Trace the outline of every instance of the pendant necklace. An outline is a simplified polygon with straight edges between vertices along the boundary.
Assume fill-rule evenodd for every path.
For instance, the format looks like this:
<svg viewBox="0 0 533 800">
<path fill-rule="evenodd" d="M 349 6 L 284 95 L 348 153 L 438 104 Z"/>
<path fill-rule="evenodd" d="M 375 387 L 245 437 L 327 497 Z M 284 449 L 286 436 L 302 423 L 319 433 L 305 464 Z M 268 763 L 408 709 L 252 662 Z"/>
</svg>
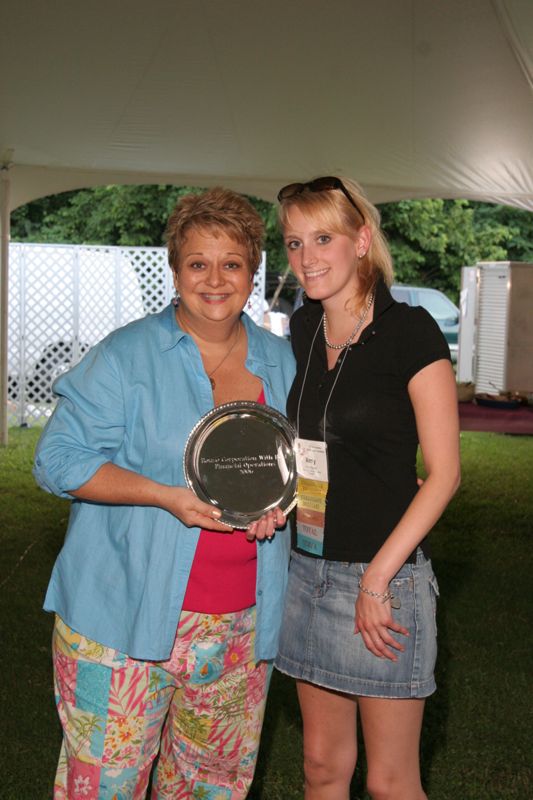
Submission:
<svg viewBox="0 0 533 800">
<path fill-rule="evenodd" d="M 330 342 L 327 335 L 327 317 L 325 311 L 323 315 L 323 330 L 325 342 L 328 348 L 335 350 L 342 350 L 350 345 L 353 340 L 361 328 L 372 306 L 374 299 L 374 292 L 371 292 L 367 304 L 359 318 L 354 329 L 346 341 L 340 344 L 335 344 Z"/>
<path fill-rule="evenodd" d="M 230 355 L 234 349 L 240 336 L 240 322 L 237 323 L 236 335 L 229 349 L 226 353 L 222 359 L 214 369 L 209 373 L 207 373 L 211 384 L 212 389 L 214 392 L 216 385 L 215 381 L 213 378 L 214 373 L 218 370 Z"/>
</svg>

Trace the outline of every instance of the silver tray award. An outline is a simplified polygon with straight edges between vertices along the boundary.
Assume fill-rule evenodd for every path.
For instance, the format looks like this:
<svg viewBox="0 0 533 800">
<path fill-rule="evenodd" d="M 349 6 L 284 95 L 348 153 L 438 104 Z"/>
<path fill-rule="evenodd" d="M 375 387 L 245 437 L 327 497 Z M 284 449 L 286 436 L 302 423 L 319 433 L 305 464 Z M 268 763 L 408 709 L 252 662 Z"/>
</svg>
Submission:
<svg viewBox="0 0 533 800">
<path fill-rule="evenodd" d="M 294 450 L 295 431 L 285 416 L 271 407 L 252 401 L 231 402 L 214 408 L 200 419 L 189 435 L 184 454 L 184 473 L 188 485 L 200 499 L 217 507 L 223 513 L 220 521 L 232 527 L 245 529 L 267 511 L 279 506 L 285 514 L 295 505 L 297 477 Z"/>
</svg>

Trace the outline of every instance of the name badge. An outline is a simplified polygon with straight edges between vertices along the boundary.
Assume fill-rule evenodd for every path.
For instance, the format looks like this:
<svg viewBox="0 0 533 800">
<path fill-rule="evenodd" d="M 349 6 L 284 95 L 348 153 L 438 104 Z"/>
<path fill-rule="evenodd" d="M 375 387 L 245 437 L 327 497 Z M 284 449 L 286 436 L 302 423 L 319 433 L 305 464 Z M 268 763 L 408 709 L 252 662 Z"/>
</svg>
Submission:
<svg viewBox="0 0 533 800">
<path fill-rule="evenodd" d="M 323 481 L 328 482 L 327 446 L 324 441 L 318 441 L 296 438 L 295 443 L 296 466 L 298 475 L 306 479 Z"/>
<path fill-rule="evenodd" d="M 296 466 L 298 475 L 297 488 L 297 544 L 298 548 L 319 557 L 323 554 L 326 499 L 328 488 L 327 445 L 322 441 L 306 440 L 297 438 L 295 443 Z"/>
</svg>

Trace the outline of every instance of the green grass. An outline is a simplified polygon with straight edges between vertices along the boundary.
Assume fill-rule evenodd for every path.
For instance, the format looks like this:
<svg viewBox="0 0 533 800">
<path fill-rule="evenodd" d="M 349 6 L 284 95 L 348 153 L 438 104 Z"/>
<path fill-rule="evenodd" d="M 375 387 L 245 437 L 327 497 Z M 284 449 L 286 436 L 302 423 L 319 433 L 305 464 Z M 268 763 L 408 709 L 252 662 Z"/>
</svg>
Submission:
<svg viewBox="0 0 533 800">
<path fill-rule="evenodd" d="M 431 800 L 525 800 L 532 795 L 530 764 L 533 741 L 530 704 L 531 646 L 530 587 L 533 516 L 533 437 L 515 437 L 465 432 L 462 436 L 463 485 L 432 536 L 434 567 L 440 582 L 438 691 L 427 703 L 422 749 L 423 779 Z M 69 504 L 36 489 L 29 471 L 38 430 L 11 430 L 9 448 L 0 451 L 0 531 L 2 554 L 0 573 L 0 642 L 2 728 L 0 755 L 0 797 L 4 800 L 49 800 L 61 734 L 54 709 L 49 649 L 52 619 L 40 610 L 51 567 L 63 540 Z M 296 800 L 303 797 L 300 719 L 292 681 L 275 673 L 270 694 L 258 768 L 250 799 L 255 800 Z M 362 766 L 353 778 L 352 799 L 364 798 Z"/>
</svg>

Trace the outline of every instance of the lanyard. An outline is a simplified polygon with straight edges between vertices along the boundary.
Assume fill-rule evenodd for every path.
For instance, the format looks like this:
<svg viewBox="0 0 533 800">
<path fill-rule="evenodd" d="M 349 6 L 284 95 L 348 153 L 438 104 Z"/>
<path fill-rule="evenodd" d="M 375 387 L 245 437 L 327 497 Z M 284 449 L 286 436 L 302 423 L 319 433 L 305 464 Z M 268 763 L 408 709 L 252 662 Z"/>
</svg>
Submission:
<svg viewBox="0 0 533 800">
<path fill-rule="evenodd" d="M 299 426 L 300 418 L 300 409 L 309 368 L 314 345 L 319 331 L 323 325 L 324 313 L 321 317 L 311 343 L 303 380 L 298 401 L 297 412 L 297 435 L 300 436 L 300 430 Z M 347 346 L 344 351 L 341 357 L 342 359 L 337 371 L 334 381 L 325 404 L 323 419 L 323 438 L 325 444 L 326 442 L 326 417 L 328 406 L 339 377 L 340 373 L 348 352 L 350 346 Z"/>
</svg>

